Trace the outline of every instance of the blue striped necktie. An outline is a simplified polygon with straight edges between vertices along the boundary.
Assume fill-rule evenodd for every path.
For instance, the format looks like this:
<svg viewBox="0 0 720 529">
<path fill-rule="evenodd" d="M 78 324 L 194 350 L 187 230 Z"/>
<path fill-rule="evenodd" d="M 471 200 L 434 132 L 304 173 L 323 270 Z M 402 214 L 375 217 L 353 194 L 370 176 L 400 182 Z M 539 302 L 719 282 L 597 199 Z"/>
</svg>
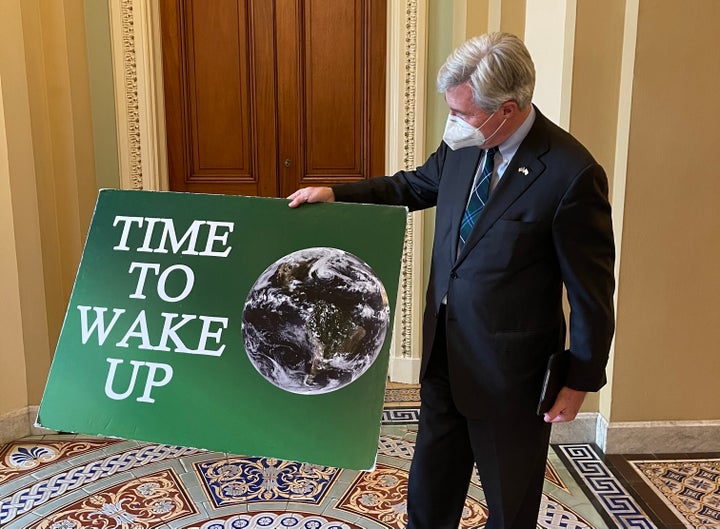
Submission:
<svg viewBox="0 0 720 529">
<path fill-rule="evenodd" d="M 494 167 L 494 156 L 497 151 L 497 146 L 487 150 L 481 173 L 476 179 L 462 219 L 460 230 L 459 244 L 459 248 L 463 247 L 469 236 L 476 220 L 488 200 L 490 182 Z"/>
</svg>

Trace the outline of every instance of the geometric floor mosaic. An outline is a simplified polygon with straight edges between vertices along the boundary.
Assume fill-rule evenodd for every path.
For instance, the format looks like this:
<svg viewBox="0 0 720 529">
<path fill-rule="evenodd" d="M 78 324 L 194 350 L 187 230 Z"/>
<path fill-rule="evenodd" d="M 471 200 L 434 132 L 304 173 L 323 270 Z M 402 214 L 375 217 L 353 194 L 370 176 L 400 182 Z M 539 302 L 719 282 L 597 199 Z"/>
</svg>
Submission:
<svg viewBox="0 0 720 529">
<path fill-rule="evenodd" d="M 132 529 L 239 529 L 243 528 L 322 529 L 403 529 L 407 519 L 405 503 L 409 465 L 414 449 L 417 409 L 397 407 L 398 415 L 384 414 L 376 468 L 371 473 L 265 458 L 252 458 L 173 446 L 71 435 L 31 437 L 0 446 L 0 525 L 1 529 L 79 529 L 88 527 Z M 548 457 L 542 508 L 537 527 L 544 529 L 666 528 L 649 517 L 647 507 L 612 473 L 591 445 L 553 445 Z M 678 527 L 720 529 L 717 523 L 720 459 L 704 461 L 635 461 L 636 479 L 667 493 L 668 503 L 687 524 Z M 487 519 L 487 505 L 476 473 L 469 488 L 461 528 L 483 528 Z M 685 498 L 680 504 L 673 503 L 673 498 Z"/>
<path fill-rule="evenodd" d="M 720 527 L 720 459 L 708 460 L 692 459 L 694 460 L 666 461 L 657 460 L 639 461 L 632 461 L 631 464 L 649 486 L 653 488 L 675 514 L 694 528 Z"/>
<path fill-rule="evenodd" d="M 610 455 L 606 458 L 614 473 L 620 477 L 632 490 L 634 495 L 643 501 L 646 510 L 659 527 L 670 529 L 720 529 L 720 454 L 683 454 L 669 455 L 665 454 L 621 456 Z"/>
</svg>

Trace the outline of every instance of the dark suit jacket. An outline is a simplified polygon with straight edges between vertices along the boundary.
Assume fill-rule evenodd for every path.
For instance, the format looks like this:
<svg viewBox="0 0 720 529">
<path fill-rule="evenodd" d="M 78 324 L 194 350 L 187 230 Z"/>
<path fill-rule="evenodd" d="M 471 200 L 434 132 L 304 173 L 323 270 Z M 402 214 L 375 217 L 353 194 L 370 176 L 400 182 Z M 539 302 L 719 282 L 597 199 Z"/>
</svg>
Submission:
<svg viewBox="0 0 720 529">
<path fill-rule="evenodd" d="M 572 356 L 566 385 L 577 390 L 596 391 L 604 385 L 607 359 L 614 328 L 614 247 L 607 179 L 602 168 L 579 142 L 536 111 L 535 123 L 518 150 L 477 221 L 465 247 L 456 255 L 459 227 L 481 150 L 473 147 L 453 151 L 444 144 L 417 170 L 333 187 L 336 200 L 405 205 L 414 210 L 437 206 L 432 264 L 424 322 L 422 376 L 426 370 L 436 330 L 438 311 L 443 297 L 447 295 L 446 321 L 448 362 L 453 396 L 458 409 L 471 418 L 492 418 L 496 413 L 531 412 L 537 404 L 548 355 L 565 346 L 565 323 L 562 304 L 562 285 L 566 286 L 570 308 L 570 347 Z"/>
</svg>

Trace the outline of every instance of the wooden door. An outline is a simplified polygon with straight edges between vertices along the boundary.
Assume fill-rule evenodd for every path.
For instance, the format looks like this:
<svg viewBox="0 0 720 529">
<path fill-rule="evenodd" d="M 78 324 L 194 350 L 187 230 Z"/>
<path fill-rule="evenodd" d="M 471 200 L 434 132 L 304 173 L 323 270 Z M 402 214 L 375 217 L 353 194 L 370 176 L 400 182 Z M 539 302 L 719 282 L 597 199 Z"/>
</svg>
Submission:
<svg viewBox="0 0 720 529">
<path fill-rule="evenodd" d="M 161 0 L 162 43 L 170 184 L 170 190 L 282 197 L 303 186 L 329 184 L 366 178 L 384 173 L 385 83 L 385 0 Z"/>
</svg>

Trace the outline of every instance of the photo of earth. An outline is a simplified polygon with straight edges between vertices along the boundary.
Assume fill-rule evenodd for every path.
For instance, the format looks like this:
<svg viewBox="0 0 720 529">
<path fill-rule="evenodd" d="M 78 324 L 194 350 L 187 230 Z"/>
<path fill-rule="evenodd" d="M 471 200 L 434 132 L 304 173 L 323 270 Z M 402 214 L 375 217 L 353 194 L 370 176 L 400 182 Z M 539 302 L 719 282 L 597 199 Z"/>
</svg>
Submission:
<svg viewBox="0 0 720 529">
<path fill-rule="evenodd" d="M 294 252 L 283 257 L 268 267 L 260 276 L 250 290 L 243 310 L 242 331 L 245 349 L 252 364 L 265 379 L 279 388 L 296 394 L 322 394 L 347 386 L 367 371 L 379 355 L 389 327 L 389 304 L 383 284 L 368 265 L 352 254 L 336 248 L 316 247 Z"/>
</svg>

